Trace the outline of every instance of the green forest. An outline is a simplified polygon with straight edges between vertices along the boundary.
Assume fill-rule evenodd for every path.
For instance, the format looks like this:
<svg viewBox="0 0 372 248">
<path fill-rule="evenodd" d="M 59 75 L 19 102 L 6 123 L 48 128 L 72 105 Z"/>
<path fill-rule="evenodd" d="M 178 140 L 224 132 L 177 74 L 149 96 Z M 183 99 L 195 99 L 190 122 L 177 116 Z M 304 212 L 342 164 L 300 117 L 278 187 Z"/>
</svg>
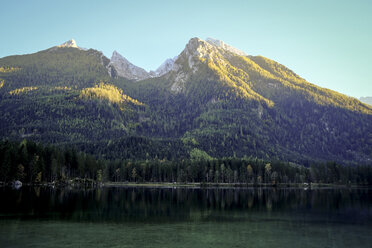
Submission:
<svg viewBox="0 0 372 248">
<path fill-rule="evenodd" d="M 336 92 L 313 85 L 278 63 L 260 56 L 240 56 L 215 48 L 209 57 L 189 57 L 187 49 L 202 50 L 204 46 L 200 40 L 192 39 L 176 60 L 178 70 L 172 70 L 163 76 L 136 81 L 118 77 L 115 68 L 102 53 L 92 49 L 62 48 L 55 47 L 32 54 L 0 58 L 0 137 L 2 141 L 0 181 L 7 182 L 18 180 L 31 183 L 61 181 L 73 178 L 87 178 L 98 181 L 238 183 L 266 184 L 311 182 L 318 183 L 366 184 L 371 182 L 369 168 L 363 166 L 372 164 L 372 110 L 370 106 Z M 175 83 L 180 90 L 173 91 Z"/>
<path fill-rule="evenodd" d="M 113 160 L 101 159 L 78 151 L 73 148 L 67 146 L 63 149 L 51 146 L 46 146 L 30 141 L 25 140 L 21 142 L 0 141 L 0 181 L 6 183 L 19 180 L 25 183 L 65 183 L 73 179 L 90 179 L 96 182 L 128 182 L 139 183 L 143 182 L 170 183 L 204 183 L 221 184 L 226 183 L 230 184 L 261 185 L 286 185 L 312 183 L 342 185 L 372 185 L 372 166 L 345 166 L 332 162 L 312 164 L 308 167 L 291 163 L 286 163 L 279 161 L 267 161 L 251 157 L 245 158 L 235 158 L 231 157 L 214 159 L 201 150 L 195 149 L 191 151 L 190 159 L 176 160 L 162 160 L 158 159 L 146 160 L 133 159 L 129 160 Z"/>
<path fill-rule="evenodd" d="M 339 163 L 356 165 L 370 163 L 372 154 L 372 109 L 354 99 L 309 83 L 284 66 L 263 57 L 242 57 L 215 50 L 216 57 L 205 59 L 193 58 L 197 70 L 190 68 L 185 51 L 180 54 L 177 61 L 180 71 L 171 71 L 167 75 L 135 82 L 117 76 L 116 70 L 102 53 L 92 49 L 86 51 L 75 48 L 59 48 L 55 47 L 33 54 L 0 58 L 0 138 L 20 142 L 24 139 L 58 146 L 73 145 L 79 151 L 89 154 L 97 154 L 106 159 L 157 159 L 176 160 L 189 159 L 192 149 L 202 150 L 214 158 L 231 157 L 241 158 L 250 156 L 265 160 L 281 160 L 309 166 L 313 162 L 335 161 Z M 172 92 L 172 86 L 180 74 L 185 75 L 183 90 L 178 93 Z"/>
</svg>

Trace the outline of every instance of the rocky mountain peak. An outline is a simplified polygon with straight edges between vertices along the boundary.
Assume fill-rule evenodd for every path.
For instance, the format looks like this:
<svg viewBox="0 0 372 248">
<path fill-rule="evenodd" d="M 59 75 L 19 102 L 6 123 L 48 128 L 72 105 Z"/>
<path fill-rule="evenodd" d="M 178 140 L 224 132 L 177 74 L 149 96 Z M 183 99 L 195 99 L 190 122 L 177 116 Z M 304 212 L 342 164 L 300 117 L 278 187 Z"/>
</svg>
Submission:
<svg viewBox="0 0 372 248">
<path fill-rule="evenodd" d="M 213 55 L 213 53 L 220 52 L 228 52 L 241 56 L 246 56 L 247 54 L 242 51 L 227 44 L 220 40 L 215 39 L 211 38 L 207 38 L 205 41 L 199 38 L 196 37 L 191 39 L 190 40 L 186 46 L 185 50 L 187 54 L 196 56 L 200 58 L 204 57 L 205 58 L 210 56 L 208 55 Z"/>
<path fill-rule="evenodd" d="M 242 56 L 246 56 L 248 54 L 246 54 L 242 51 L 227 44 L 220 40 L 215 39 L 211 38 L 207 38 L 206 41 L 207 42 L 212 45 L 219 48 L 232 53 Z"/>
<path fill-rule="evenodd" d="M 59 47 L 69 47 L 78 48 L 78 47 L 75 40 L 74 39 L 70 39 L 72 40 L 69 40 L 58 46 Z"/>
<path fill-rule="evenodd" d="M 208 54 L 212 52 L 213 48 L 214 47 L 205 41 L 199 38 L 192 38 L 188 43 L 185 48 L 184 52 L 185 52 L 187 56 L 195 56 L 199 58 L 205 57 L 209 55 Z"/>
<path fill-rule="evenodd" d="M 174 63 L 171 70 L 173 72 L 169 78 L 174 82 L 171 87 L 171 91 L 176 93 L 180 93 L 185 91 L 186 87 L 186 83 L 191 76 L 199 71 L 200 66 L 210 60 L 212 60 L 216 53 L 218 53 L 218 49 L 205 41 L 196 37 L 189 40 L 185 47 L 185 48 L 177 58 Z"/>
<path fill-rule="evenodd" d="M 134 65 L 131 63 L 124 57 L 116 51 L 114 51 L 111 58 L 110 63 L 116 70 L 118 75 L 125 78 L 138 81 L 138 80 L 142 80 L 150 77 L 150 74 L 144 70 L 144 69 Z"/>
<path fill-rule="evenodd" d="M 177 57 L 167 59 L 154 71 L 150 71 L 151 76 L 154 77 L 159 77 L 167 73 L 172 70 L 176 60 L 177 60 L 178 56 L 175 56 Z"/>
<path fill-rule="evenodd" d="M 111 57 L 111 62 L 124 62 L 122 61 L 129 63 L 129 61 L 119 53 L 115 50 L 114 50 Z"/>
</svg>

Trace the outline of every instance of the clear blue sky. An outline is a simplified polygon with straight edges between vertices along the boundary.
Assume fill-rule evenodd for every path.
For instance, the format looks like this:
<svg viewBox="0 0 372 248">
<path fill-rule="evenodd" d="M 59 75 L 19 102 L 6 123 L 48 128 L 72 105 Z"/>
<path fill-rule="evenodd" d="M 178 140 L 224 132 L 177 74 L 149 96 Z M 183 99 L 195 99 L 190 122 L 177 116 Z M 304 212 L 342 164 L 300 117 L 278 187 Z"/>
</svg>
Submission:
<svg viewBox="0 0 372 248">
<path fill-rule="evenodd" d="M 1 30 L 0 57 L 17 54 L 33 53 L 61 43 L 74 37 L 79 46 L 103 51 L 106 56 L 111 57 L 112 51 L 116 50 L 133 63 L 148 70 L 155 69 L 167 58 L 178 55 L 191 37 L 199 37 L 203 39 L 211 37 L 221 40 L 251 55 L 263 55 L 285 65 L 307 80 L 323 87 L 329 88 L 354 97 L 372 95 L 372 0 L 366 0 L 310 0 L 280 0 L 264 1 L 236 0 L 222 1 L 216 0 L 158 1 L 131 0 L 113 1 L 109 0 L 95 1 L 64 0 L 60 1 L 8 0 L 0 0 L 1 7 L 0 16 Z"/>
</svg>

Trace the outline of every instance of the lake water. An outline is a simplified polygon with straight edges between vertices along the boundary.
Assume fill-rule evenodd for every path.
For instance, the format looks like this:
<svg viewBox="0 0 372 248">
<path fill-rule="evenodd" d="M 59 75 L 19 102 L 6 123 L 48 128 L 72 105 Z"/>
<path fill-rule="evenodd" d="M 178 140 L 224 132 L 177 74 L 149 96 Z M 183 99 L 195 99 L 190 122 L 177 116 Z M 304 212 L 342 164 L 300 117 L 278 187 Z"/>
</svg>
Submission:
<svg viewBox="0 0 372 248">
<path fill-rule="evenodd" d="M 372 189 L 324 189 L 314 190 L 292 189 L 197 189 L 175 188 L 137 188 L 115 187 L 85 190 L 79 189 L 54 189 L 47 187 L 23 187 L 18 190 L 0 187 L 0 247 L 172 247 L 176 248 L 189 247 L 225 247 L 229 248 L 240 247 L 296 247 L 300 248 L 313 247 L 349 247 L 372 247 Z"/>
</svg>

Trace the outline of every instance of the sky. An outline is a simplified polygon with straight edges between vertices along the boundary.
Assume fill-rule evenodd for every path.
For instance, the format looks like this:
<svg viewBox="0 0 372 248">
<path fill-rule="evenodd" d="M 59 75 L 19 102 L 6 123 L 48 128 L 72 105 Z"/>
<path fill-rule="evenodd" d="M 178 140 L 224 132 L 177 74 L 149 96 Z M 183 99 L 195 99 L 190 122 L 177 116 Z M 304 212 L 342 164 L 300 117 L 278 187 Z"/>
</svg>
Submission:
<svg viewBox="0 0 372 248">
<path fill-rule="evenodd" d="M 351 1 L 335 0 L 228 0 L 182 0 L 116 0 L 65 0 L 61 1 L 39 0 L 0 0 L 0 21 L 1 25 L 0 58 L 11 55 L 33 53 L 62 43 L 71 39 L 75 39 L 79 47 L 99 49 L 108 57 L 116 50 L 134 64 L 148 70 L 154 70 L 165 60 L 180 54 L 191 37 L 205 38 L 210 37 L 221 40 L 251 55 L 261 55 L 274 60 L 286 66 L 311 83 L 340 92 L 353 97 L 372 96 L 372 0 L 355 0 Z"/>
</svg>

